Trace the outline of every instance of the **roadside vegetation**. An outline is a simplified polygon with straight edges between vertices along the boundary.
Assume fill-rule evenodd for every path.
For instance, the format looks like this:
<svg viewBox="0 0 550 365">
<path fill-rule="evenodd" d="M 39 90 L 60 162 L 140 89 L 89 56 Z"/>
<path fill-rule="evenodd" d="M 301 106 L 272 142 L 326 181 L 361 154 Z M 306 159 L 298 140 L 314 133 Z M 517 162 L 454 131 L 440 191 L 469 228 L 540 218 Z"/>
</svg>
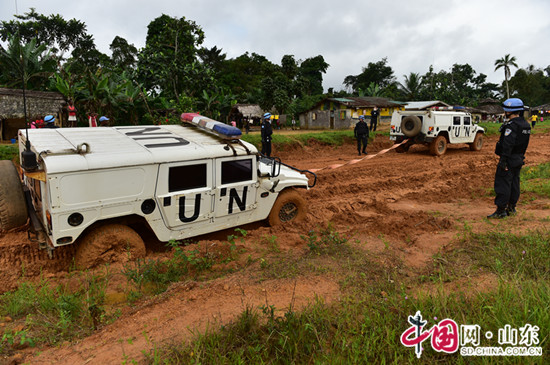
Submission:
<svg viewBox="0 0 550 365">
<path fill-rule="evenodd" d="M 13 144 L 13 145 L 0 144 L 0 160 L 12 160 L 18 156 L 18 145 Z"/>
<path fill-rule="evenodd" d="M 471 358 L 435 352 L 426 341 L 421 359 L 417 360 L 413 349 L 402 346 L 399 337 L 408 328 L 407 317 L 420 310 L 430 327 L 445 318 L 453 319 L 459 324 L 479 324 L 483 331 L 497 332 L 507 324 L 536 324 L 541 329 L 550 327 L 550 288 L 547 284 L 550 277 L 549 231 L 521 234 L 499 233 L 500 229 L 482 234 L 475 234 L 466 227 L 452 250 L 434 256 L 431 267 L 423 276 L 411 278 L 404 274 L 397 259 L 390 260 L 391 265 L 380 265 L 374 256 L 361 250 L 351 241 L 340 236 L 330 228 L 309 233 L 306 238 L 310 251 L 301 260 L 314 260 L 320 254 L 330 258 L 324 265 L 338 275 L 344 295 L 340 301 L 329 305 L 319 297 L 299 311 L 294 308 L 276 308 L 268 303 L 258 308 L 248 308 L 232 323 L 197 334 L 193 343 L 155 349 L 149 356 L 150 364 L 188 364 L 211 363 L 221 364 L 250 363 L 286 364 L 291 363 L 435 363 L 454 364 L 481 363 L 486 364 L 517 363 L 515 358 Z M 495 276 L 496 287 L 476 290 L 478 277 Z M 540 345 L 546 355 L 550 349 L 548 334 L 540 331 Z M 526 363 L 544 363 L 544 358 L 536 358 L 521 358 Z"/>
</svg>

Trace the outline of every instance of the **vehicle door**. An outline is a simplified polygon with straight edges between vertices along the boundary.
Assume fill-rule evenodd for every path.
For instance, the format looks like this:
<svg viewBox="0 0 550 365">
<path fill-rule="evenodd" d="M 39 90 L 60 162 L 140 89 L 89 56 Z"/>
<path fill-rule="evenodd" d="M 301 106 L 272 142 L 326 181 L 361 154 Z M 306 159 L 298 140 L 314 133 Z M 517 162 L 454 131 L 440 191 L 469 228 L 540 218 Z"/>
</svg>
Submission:
<svg viewBox="0 0 550 365">
<path fill-rule="evenodd" d="M 200 160 L 202 161 L 181 162 L 164 164 L 160 166 L 157 184 L 157 202 L 166 225 L 169 229 L 180 229 L 185 228 L 211 220 L 213 209 L 213 185 L 212 160 Z"/>
<path fill-rule="evenodd" d="M 476 134 L 476 130 L 477 126 L 473 123 L 471 116 L 464 116 L 463 119 L 463 138 L 462 142 L 465 143 L 469 143 L 473 142 L 474 139 Z"/>
<path fill-rule="evenodd" d="M 454 115 L 451 119 L 451 129 L 449 135 L 449 139 L 451 143 L 460 143 L 463 141 L 464 137 L 464 132 L 463 117 L 459 115 Z"/>
<path fill-rule="evenodd" d="M 255 156 L 238 156 L 240 157 L 220 158 L 215 161 L 216 166 L 215 170 L 216 174 L 215 179 L 215 216 L 214 220 L 218 223 L 222 223 L 226 221 L 234 223 L 243 221 L 238 219 L 235 222 L 234 217 L 249 215 L 256 207 L 257 173 Z"/>
</svg>

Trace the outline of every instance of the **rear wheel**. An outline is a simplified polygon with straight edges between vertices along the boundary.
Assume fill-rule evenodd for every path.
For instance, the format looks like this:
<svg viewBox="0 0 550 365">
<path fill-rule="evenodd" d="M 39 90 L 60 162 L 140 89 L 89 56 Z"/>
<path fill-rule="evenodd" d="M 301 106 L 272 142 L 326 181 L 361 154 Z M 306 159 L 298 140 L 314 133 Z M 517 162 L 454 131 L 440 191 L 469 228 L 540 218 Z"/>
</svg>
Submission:
<svg viewBox="0 0 550 365">
<path fill-rule="evenodd" d="M 399 146 L 395 148 L 395 151 L 398 153 L 404 153 L 408 152 L 409 149 L 412 144 L 408 142 L 407 143 L 399 145 Z M 396 143 L 398 142 L 394 143 L 397 144 L 401 143 L 402 142 Z"/>
<path fill-rule="evenodd" d="M 144 241 L 133 229 L 125 225 L 119 224 L 109 224 L 93 228 L 83 237 L 78 244 L 75 256 L 75 263 L 78 269 L 82 270 L 92 268 L 101 264 L 115 262 L 125 262 L 139 258 L 144 257 L 146 253 Z"/>
<path fill-rule="evenodd" d="M 10 160 L 0 160 L 0 231 L 5 231 L 22 226 L 27 222 L 28 213 L 22 186 L 16 167 Z"/>
<path fill-rule="evenodd" d="M 473 151 L 480 151 L 482 148 L 484 140 L 483 134 L 481 133 L 477 133 L 475 138 L 473 142 L 469 144 L 470 150 Z"/>
<path fill-rule="evenodd" d="M 285 223 L 303 221 L 307 214 L 307 207 L 305 199 L 295 190 L 289 189 L 281 192 L 278 197 L 273 206 L 268 218 L 269 224 L 272 226 L 280 225 Z"/>
<path fill-rule="evenodd" d="M 439 156 L 445 154 L 447 147 L 447 141 L 445 137 L 446 136 L 439 135 L 431 142 L 430 147 L 430 152 L 432 155 Z"/>
</svg>

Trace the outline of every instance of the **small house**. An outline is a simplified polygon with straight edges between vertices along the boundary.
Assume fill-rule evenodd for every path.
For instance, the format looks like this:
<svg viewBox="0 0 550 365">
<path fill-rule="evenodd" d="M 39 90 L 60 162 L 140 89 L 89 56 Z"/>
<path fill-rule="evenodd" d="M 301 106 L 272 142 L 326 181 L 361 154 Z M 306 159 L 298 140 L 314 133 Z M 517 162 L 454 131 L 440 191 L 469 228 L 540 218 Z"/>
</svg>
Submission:
<svg viewBox="0 0 550 365">
<path fill-rule="evenodd" d="M 359 116 L 363 115 L 369 117 L 374 107 L 378 108 L 380 112 L 380 122 L 390 121 L 394 110 L 403 110 L 404 104 L 381 97 L 344 97 L 342 98 L 325 98 L 310 109 L 299 116 L 300 125 L 308 129 L 346 129 L 351 128 L 357 123 Z"/>
<path fill-rule="evenodd" d="M 25 128 L 25 119 L 23 89 L 14 89 L 0 88 L 0 140 L 9 140 L 17 137 L 18 130 Z M 55 92 L 50 92 L 26 90 L 25 97 L 27 121 L 30 122 L 38 119 L 42 119 L 47 115 L 53 115 L 57 117 L 57 121 L 61 126 L 63 115 L 62 111 L 66 102 L 62 94 Z"/>
</svg>

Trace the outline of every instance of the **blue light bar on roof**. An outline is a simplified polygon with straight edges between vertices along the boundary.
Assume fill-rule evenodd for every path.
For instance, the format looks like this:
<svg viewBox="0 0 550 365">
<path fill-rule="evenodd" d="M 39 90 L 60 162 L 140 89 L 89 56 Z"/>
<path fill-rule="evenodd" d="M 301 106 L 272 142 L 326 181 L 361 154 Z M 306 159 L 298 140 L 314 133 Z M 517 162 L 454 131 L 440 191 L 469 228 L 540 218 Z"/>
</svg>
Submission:
<svg viewBox="0 0 550 365">
<path fill-rule="evenodd" d="M 213 133 L 220 137 L 224 139 L 240 139 L 242 134 L 241 130 L 239 128 L 227 125 L 221 122 L 200 115 L 196 113 L 182 113 L 181 116 L 181 120 L 185 122 L 190 123 L 208 132 Z"/>
</svg>

